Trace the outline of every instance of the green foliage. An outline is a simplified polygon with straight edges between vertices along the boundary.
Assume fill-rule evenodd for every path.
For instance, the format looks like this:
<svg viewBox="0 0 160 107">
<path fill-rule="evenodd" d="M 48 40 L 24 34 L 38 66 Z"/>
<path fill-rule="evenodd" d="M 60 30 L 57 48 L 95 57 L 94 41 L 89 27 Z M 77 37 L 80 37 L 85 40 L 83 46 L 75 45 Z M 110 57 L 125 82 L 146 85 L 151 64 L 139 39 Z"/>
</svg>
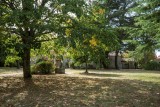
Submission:
<svg viewBox="0 0 160 107">
<path fill-rule="evenodd" d="M 107 14 L 107 12 L 104 8 L 103 6 L 97 5 L 89 5 L 88 7 L 84 9 L 85 12 L 79 19 L 75 18 L 74 20 L 72 19 L 68 22 L 71 22 L 68 24 L 75 25 L 76 23 L 76 26 L 74 26 L 65 30 L 65 32 L 66 36 L 64 38 L 60 38 L 59 41 L 60 41 L 59 44 L 65 46 L 70 47 L 67 52 L 71 53 L 70 54 L 71 59 L 77 64 L 87 63 L 94 62 L 99 62 L 100 59 L 107 60 L 105 52 L 108 51 L 112 51 L 116 49 L 116 48 L 120 46 L 118 40 L 117 35 L 116 37 L 117 33 L 111 26 L 110 27 L 108 21 L 109 19 L 105 17 L 105 14 Z"/>
<path fill-rule="evenodd" d="M 48 58 L 49 57 L 42 56 L 44 57 L 39 57 L 41 58 L 37 59 L 36 64 L 43 61 L 49 61 Z"/>
<path fill-rule="evenodd" d="M 160 70 L 160 63 L 155 61 L 151 61 L 147 63 L 146 63 L 144 67 L 145 70 Z"/>
<path fill-rule="evenodd" d="M 159 33 L 160 20 L 159 16 L 160 10 L 159 6 L 160 2 L 159 0 L 136 0 L 137 6 L 130 11 L 133 12 L 134 12 L 136 17 L 135 18 L 135 22 L 134 24 L 135 26 L 127 28 L 127 30 L 131 36 L 130 37 L 130 42 L 134 47 L 135 50 L 134 50 L 133 54 L 132 54 L 136 61 L 140 62 L 142 65 L 154 59 L 154 57 L 155 49 L 159 48 L 159 41 L 160 41 L 159 37 L 160 31 Z"/>
<path fill-rule="evenodd" d="M 84 0 L 34 0 L 0 0 L 0 28 L 4 28 L 9 34 L 14 34 L 18 35 L 21 39 L 22 40 L 22 44 L 20 46 L 24 55 L 23 56 L 23 60 L 25 64 L 23 67 L 24 67 L 24 76 L 25 78 L 29 78 L 31 77 L 30 72 L 30 61 L 29 63 L 30 57 L 30 52 L 31 48 L 39 48 L 41 42 L 46 41 L 52 40 L 56 38 L 58 37 L 64 36 L 64 29 L 72 26 L 70 26 L 66 24 L 66 20 L 69 19 L 73 18 L 73 14 L 76 18 L 78 18 L 82 15 L 85 4 Z M 45 34 L 53 34 L 53 31 L 55 35 L 56 34 L 56 37 L 55 36 L 49 37 Z"/>
<path fill-rule="evenodd" d="M 14 66 L 16 62 L 17 61 L 21 60 L 21 58 L 17 56 L 7 56 L 5 62 L 5 66 L 9 66 L 13 64 Z"/>
<path fill-rule="evenodd" d="M 74 14 L 75 18 L 78 18 L 82 15 L 85 4 L 84 0 L 57 0 L 56 1 L 50 0 L 32 1 L 34 0 L 24 0 L 9 1 L 1 0 L 0 3 L 0 9 L 1 9 L 0 13 L 1 17 L 0 18 L 0 26 L 4 26 L 5 29 L 6 27 L 7 32 L 12 33 L 19 35 L 22 39 L 23 43 L 23 46 L 32 47 L 37 47 L 41 41 L 49 40 L 54 38 L 55 37 L 49 38 L 48 38 L 46 34 L 50 34 L 54 33 L 59 35 L 60 36 L 64 36 L 64 35 L 62 31 L 69 26 L 66 23 L 67 20 L 72 18 Z"/>
<path fill-rule="evenodd" d="M 55 68 L 55 66 L 54 66 L 52 61 L 47 57 L 43 56 L 44 57 L 40 57 L 40 58 L 36 60 L 36 62 L 31 68 L 31 73 L 34 74 L 49 74 L 53 72 Z"/>
<path fill-rule="evenodd" d="M 21 51 L 21 45 L 20 47 L 21 43 L 21 39 L 16 35 L 12 35 L 8 37 L 5 41 L 6 48 L 5 51 L 6 53 L 5 66 L 9 66 L 11 64 L 15 64 L 17 60 L 18 61 L 21 61 L 22 60 L 21 55 L 22 54 Z"/>
<path fill-rule="evenodd" d="M 55 68 L 53 65 L 53 63 L 49 61 L 41 61 L 39 62 L 32 67 L 31 70 L 32 74 L 49 74 L 53 72 Z"/>
<path fill-rule="evenodd" d="M 151 60 L 155 59 L 155 54 L 154 49 L 150 48 L 151 49 L 145 49 L 145 46 L 138 44 L 140 45 L 136 44 L 138 45 L 134 45 L 137 46 L 134 51 L 129 51 L 129 56 L 133 58 L 134 58 L 135 61 L 139 63 L 142 67 L 148 62 Z"/>
<path fill-rule="evenodd" d="M 16 35 L 12 34 L 8 34 L 4 31 L 1 31 L 0 36 L 0 62 L 4 63 L 5 64 L 1 66 L 10 66 L 10 64 L 12 65 L 16 65 L 16 61 L 20 61 L 22 60 L 21 58 L 21 54 L 22 54 L 20 50 L 21 50 L 20 45 L 21 47 L 21 39 Z"/>
</svg>

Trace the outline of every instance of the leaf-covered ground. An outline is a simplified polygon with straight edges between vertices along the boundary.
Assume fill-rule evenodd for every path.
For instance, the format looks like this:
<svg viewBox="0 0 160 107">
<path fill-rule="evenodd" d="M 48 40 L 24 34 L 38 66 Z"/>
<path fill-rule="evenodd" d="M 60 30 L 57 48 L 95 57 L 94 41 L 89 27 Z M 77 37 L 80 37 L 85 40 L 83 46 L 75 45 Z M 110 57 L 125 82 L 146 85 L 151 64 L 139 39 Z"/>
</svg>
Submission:
<svg viewBox="0 0 160 107">
<path fill-rule="evenodd" d="M 160 107 L 160 73 L 156 72 L 138 72 L 130 71 L 132 72 L 126 71 L 101 71 L 103 72 L 94 71 L 87 75 L 81 74 L 81 70 L 77 72 L 73 70 L 63 75 L 34 75 L 32 80 L 23 80 L 22 76 L 18 75 L 19 76 L 0 76 L 0 107 Z"/>
</svg>

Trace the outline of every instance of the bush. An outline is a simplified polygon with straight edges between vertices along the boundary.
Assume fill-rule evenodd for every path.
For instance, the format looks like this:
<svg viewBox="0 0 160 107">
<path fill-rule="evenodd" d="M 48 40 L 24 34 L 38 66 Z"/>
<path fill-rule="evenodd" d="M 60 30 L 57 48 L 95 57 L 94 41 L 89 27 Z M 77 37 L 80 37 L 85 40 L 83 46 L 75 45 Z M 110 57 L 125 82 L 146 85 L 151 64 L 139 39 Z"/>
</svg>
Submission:
<svg viewBox="0 0 160 107">
<path fill-rule="evenodd" d="M 37 59 L 36 63 L 38 63 L 44 61 L 49 61 L 47 57 L 44 56 L 42 57 L 38 59 Z"/>
<path fill-rule="evenodd" d="M 55 68 L 55 73 L 58 74 L 65 74 L 65 69 L 61 68 Z"/>
<path fill-rule="evenodd" d="M 39 62 L 36 64 L 31 68 L 32 74 L 49 74 L 53 72 L 55 68 L 53 65 L 53 63 L 49 61 L 42 61 L 40 62 Z"/>
<path fill-rule="evenodd" d="M 146 63 L 144 67 L 145 70 L 160 70 L 160 63 L 159 63 L 155 61 L 151 61 L 147 63 Z"/>
</svg>

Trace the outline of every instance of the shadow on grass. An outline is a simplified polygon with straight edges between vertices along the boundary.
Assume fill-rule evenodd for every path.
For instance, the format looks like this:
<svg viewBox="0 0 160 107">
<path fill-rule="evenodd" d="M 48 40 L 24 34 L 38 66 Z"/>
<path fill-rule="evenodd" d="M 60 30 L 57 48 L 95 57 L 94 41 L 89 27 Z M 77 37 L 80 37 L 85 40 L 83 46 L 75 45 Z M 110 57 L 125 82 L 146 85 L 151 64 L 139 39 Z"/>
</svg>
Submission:
<svg viewBox="0 0 160 107">
<path fill-rule="evenodd" d="M 23 81 L 23 80 L 24 79 L 15 77 L 12 79 L 8 78 L 4 79 L 0 79 L 0 83 L 5 83 L 9 85 L 6 87 L 0 86 L 0 99 L 4 100 L 1 104 L 5 107 L 19 107 L 17 106 L 24 107 L 44 107 L 42 106 L 48 107 L 52 106 L 59 107 L 114 107 L 118 106 L 125 107 L 160 107 L 160 93 L 159 95 L 160 89 L 160 84 L 156 84 L 149 82 L 144 82 L 136 80 L 125 80 L 103 79 L 91 78 L 69 77 L 58 77 L 54 75 L 53 76 L 49 75 L 50 76 L 34 76 L 32 80 Z M 94 75 L 98 75 L 96 74 L 91 74 Z"/>
<path fill-rule="evenodd" d="M 153 73 L 160 74 L 160 71 L 153 70 L 149 70 L 137 69 L 122 69 L 118 70 L 114 69 L 102 69 L 98 70 L 92 69 L 88 72 L 106 72 L 119 73 Z"/>
<path fill-rule="evenodd" d="M 102 77 L 119 77 L 123 75 L 115 74 L 108 74 L 96 73 L 81 73 L 79 74 L 89 76 Z"/>
</svg>

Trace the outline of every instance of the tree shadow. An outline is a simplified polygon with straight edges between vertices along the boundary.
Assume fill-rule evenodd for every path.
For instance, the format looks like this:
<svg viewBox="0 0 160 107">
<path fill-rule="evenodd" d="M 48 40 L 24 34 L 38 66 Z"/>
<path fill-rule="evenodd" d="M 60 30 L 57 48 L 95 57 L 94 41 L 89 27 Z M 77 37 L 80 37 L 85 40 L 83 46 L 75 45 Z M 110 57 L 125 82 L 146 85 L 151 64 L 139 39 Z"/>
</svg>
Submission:
<svg viewBox="0 0 160 107">
<path fill-rule="evenodd" d="M 140 73 L 138 74 L 143 73 L 151 73 L 160 74 L 160 71 L 153 70 L 149 70 L 137 69 L 122 69 L 120 70 L 110 70 L 113 72 L 126 73 Z M 106 72 L 107 72 L 107 71 L 106 70 Z"/>
<path fill-rule="evenodd" d="M 10 85 L 10 88 L 6 87 L 3 91 L 0 91 L 0 95 L 9 94 L 11 94 L 4 98 L 5 102 L 1 103 L 3 107 L 4 106 L 9 107 L 7 106 L 14 107 L 20 106 L 27 107 L 33 107 L 37 106 L 44 107 L 42 106 L 50 107 L 48 106 L 63 107 L 107 107 L 105 106 L 112 107 L 118 106 L 127 107 L 129 106 L 134 107 L 138 107 L 136 106 L 143 107 L 151 106 L 154 107 L 159 107 L 160 105 L 159 100 L 160 102 L 160 94 L 159 96 L 160 88 L 160 84 L 156 84 L 152 82 L 147 82 L 135 80 L 128 80 L 106 79 L 89 78 L 75 77 L 67 77 L 51 75 L 49 76 L 33 76 L 33 79 L 24 81 L 22 78 L 18 80 L 22 80 L 20 82 L 11 80 L 8 84 Z M 11 99 L 11 102 L 6 102 Z M 97 75 L 93 73 L 92 75 Z M 14 77 L 16 81 L 17 78 Z"/>
<path fill-rule="evenodd" d="M 158 84 L 151 82 L 147 82 L 136 80 L 109 80 L 110 82 L 110 84 L 107 84 L 107 87 L 109 88 L 104 88 L 102 87 L 106 85 L 103 83 L 96 87 L 101 87 L 101 90 L 100 88 L 102 94 L 97 96 L 95 100 L 95 105 L 101 107 L 105 105 L 108 106 L 106 105 L 113 107 L 117 106 L 126 107 L 130 106 L 133 107 L 159 107 L 160 105 L 160 88 L 160 84 Z"/>
<path fill-rule="evenodd" d="M 97 70 L 93 69 L 89 72 L 107 72 L 105 73 L 110 72 L 111 72 L 115 73 L 113 72 L 118 73 L 123 73 L 121 74 L 126 73 L 151 73 L 160 74 L 160 71 L 152 70 L 136 69 L 118 69 L 120 70 L 112 69 L 103 69 Z"/>
<path fill-rule="evenodd" d="M 102 77 L 119 77 L 123 75 L 115 74 L 109 74 L 97 73 L 79 73 L 82 75 L 89 76 Z"/>
<path fill-rule="evenodd" d="M 1 92 L 0 93 L 1 94 L 3 95 L 2 102 L 3 100 L 2 104 L 1 102 L 2 106 L 11 107 L 22 106 L 24 105 L 18 105 L 17 102 L 19 102 L 21 104 L 25 103 L 26 101 L 31 99 L 31 95 L 33 95 L 33 94 L 38 97 L 38 94 L 34 93 L 32 92 L 34 92 L 33 89 L 38 91 L 39 89 L 40 91 L 40 87 L 34 84 L 34 81 L 31 79 L 24 80 L 23 78 L 17 77 L 10 77 L 13 79 L 11 79 L 8 77 L 7 76 L 6 81 L 10 81 L 8 83 L 7 82 L 8 86 L 4 88 L 6 89 Z M 31 100 L 30 102 L 35 104 L 35 106 L 37 102 L 36 101 L 36 100 Z M 15 80 L 20 80 L 18 81 L 14 81 Z M 10 80 L 11 80 L 13 81 L 11 82 Z M 28 100 L 25 100 L 26 99 Z"/>
</svg>

